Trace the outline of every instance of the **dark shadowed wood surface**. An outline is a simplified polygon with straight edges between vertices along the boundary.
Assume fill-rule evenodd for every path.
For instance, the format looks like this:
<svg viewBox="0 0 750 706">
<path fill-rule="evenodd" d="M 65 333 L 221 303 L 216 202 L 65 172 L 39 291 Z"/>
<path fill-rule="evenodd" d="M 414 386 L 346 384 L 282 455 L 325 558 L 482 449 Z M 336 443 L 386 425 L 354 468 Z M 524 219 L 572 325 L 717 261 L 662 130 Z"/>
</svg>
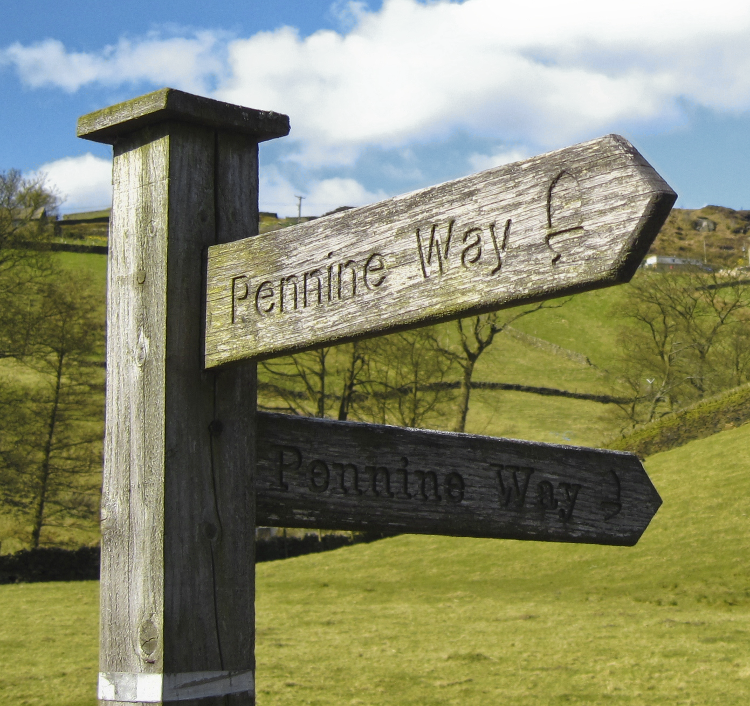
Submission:
<svg viewBox="0 0 750 706">
<path fill-rule="evenodd" d="M 637 457 L 628 453 L 452 433 L 257 413 L 258 459 L 256 487 L 257 521 L 259 525 L 429 534 L 623 545 L 635 545 L 662 501 Z"/>
<path fill-rule="evenodd" d="M 196 117 L 211 112 L 211 102 L 181 94 L 165 114 L 153 95 L 115 107 L 118 115 L 138 114 L 132 125 L 125 118 L 116 123 L 117 133 L 107 133 L 114 143 L 113 198 L 108 270 L 107 407 L 102 522 L 102 544 L 99 699 L 109 704 L 158 703 L 246 706 L 254 704 L 254 463 L 255 363 L 248 362 L 213 372 L 204 372 L 202 354 L 206 247 L 252 233 L 257 228 L 258 138 L 236 129 L 233 118 L 224 130 L 218 129 L 227 107 L 218 103 L 207 125 L 198 125 Z M 101 113 L 82 118 L 79 134 L 98 123 Z M 161 121 L 144 118 L 144 105 L 151 105 Z M 180 120 L 179 106 L 186 110 L 185 120 Z"/>
<path fill-rule="evenodd" d="M 209 367 L 248 357 L 261 358 L 538 300 L 626 281 L 632 276 L 671 209 L 677 196 L 635 149 L 622 137 L 612 135 L 371 205 L 233 243 L 209 248 L 205 366 Z"/>
</svg>

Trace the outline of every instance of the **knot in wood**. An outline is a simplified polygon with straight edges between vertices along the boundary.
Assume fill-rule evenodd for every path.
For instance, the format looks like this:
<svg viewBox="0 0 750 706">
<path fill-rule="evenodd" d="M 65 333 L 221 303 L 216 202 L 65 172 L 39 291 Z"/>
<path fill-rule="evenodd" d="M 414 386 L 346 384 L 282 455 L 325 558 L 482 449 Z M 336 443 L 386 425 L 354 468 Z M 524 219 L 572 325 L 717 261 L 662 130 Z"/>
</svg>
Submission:
<svg viewBox="0 0 750 706">
<path fill-rule="evenodd" d="M 144 335 L 143 330 L 140 330 L 138 340 L 134 352 L 136 365 L 139 367 L 143 366 L 148 356 L 149 348 L 149 339 Z"/>
<path fill-rule="evenodd" d="M 142 652 L 148 660 L 154 653 L 158 646 L 158 631 L 157 627 L 151 618 L 149 618 L 142 622 L 139 628 L 139 645 Z"/>
</svg>

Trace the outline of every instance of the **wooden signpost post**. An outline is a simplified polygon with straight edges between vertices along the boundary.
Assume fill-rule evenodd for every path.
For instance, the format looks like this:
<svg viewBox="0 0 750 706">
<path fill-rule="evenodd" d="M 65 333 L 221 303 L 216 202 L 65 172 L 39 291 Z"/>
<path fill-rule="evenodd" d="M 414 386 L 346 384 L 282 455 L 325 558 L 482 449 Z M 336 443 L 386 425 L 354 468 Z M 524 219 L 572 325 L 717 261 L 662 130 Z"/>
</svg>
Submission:
<svg viewBox="0 0 750 706">
<path fill-rule="evenodd" d="M 99 699 L 113 704 L 168 703 L 199 699 L 205 706 L 254 703 L 254 544 L 255 364 L 245 363 L 207 374 L 203 367 L 204 265 L 207 246 L 257 233 L 258 141 L 288 134 L 287 116 L 235 107 L 166 89 L 81 118 L 78 135 L 113 145 L 113 207 L 109 233 L 107 375 L 104 483 L 102 501 L 101 621 Z"/>
<path fill-rule="evenodd" d="M 206 706 L 254 704 L 254 541 L 256 502 L 263 523 L 601 543 L 634 544 L 661 502 L 637 459 L 628 454 L 460 435 L 259 415 L 256 437 L 256 359 L 627 281 L 632 276 L 677 196 L 624 138 L 611 136 L 332 217 L 258 237 L 258 142 L 288 134 L 288 118 L 165 89 L 80 118 L 78 136 L 114 145 L 113 204 L 109 241 L 106 439 L 102 515 L 101 627 L 99 699 L 109 704 L 198 702 Z"/>
</svg>

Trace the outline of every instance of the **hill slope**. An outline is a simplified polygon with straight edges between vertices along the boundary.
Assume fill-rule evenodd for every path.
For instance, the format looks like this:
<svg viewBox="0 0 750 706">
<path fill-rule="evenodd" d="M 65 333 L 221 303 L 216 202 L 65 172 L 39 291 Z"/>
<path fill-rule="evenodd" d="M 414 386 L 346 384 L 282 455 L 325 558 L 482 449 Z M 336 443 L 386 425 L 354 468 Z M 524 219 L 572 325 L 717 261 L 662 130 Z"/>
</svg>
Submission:
<svg viewBox="0 0 750 706">
<path fill-rule="evenodd" d="M 750 237 L 750 211 L 737 211 L 725 207 L 709 205 L 703 208 L 694 210 L 682 209 L 673 209 L 652 246 L 648 255 L 673 256 L 704 261 L 717 266 L 728 268 L 749 264 L 747 248 Z"/>
<path fill-rule="evenodd" d="M 750 421 L 750 385 L 745 384 L 704 400 L 637 429 L 624 437 L 616 438 L 607 445 L 608 448 L 628 451 L 643 457 L 683 445 L 693 440 L 705 438 L 726 429 L 740 426 Z"/>
<path fill-rule="evenodd" d="M 259 700 L 266 703 L 469 704 L 503 703 L 742 704 L 750 697 L 750 572 L 747 559 L 750 548 L 746 499 L 750 493 L 750 425 L 653 456 L 646 465 L 665 502 L 639 544 L 633 549 L 431 537 L 403 536 L 371 545 L 259 566 Z"/>
<path fill-rule="evenodd" d="M 747 502 L 750 493 L 750 428 L 749 424 L 647 459 L 647 468 L 665 503 L 636 547 L 628 548 L 415 536 L 408 536 L 258 566 L 258 702 L 264 706 L 311 704 L 427 705 L 546 704 L 714 704 L 744 706 L 750 697 L 750 543 Z M 96 583 L 80 584 L 40 584 L 0 587 L 0 659 L 15 665 L 0 676 L 0 693 L 5 704 L 47 704 L 66 706 L 94 704 L 96 625 Z"/>
</svg>

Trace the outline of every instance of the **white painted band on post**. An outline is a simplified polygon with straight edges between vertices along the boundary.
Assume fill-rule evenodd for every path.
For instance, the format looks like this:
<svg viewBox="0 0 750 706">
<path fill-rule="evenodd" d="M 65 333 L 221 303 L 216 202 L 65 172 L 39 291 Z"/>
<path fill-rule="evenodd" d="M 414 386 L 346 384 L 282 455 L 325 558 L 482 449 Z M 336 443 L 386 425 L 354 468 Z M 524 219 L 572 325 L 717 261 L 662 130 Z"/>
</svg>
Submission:
<svg viewBox="0 0 750 706">
<path fill-rule="evenodd" d="M 155 703 L 196 699 L 248 692 L 254 693 L 254 671 L 249 670 L 236 672 L 224 671 L 212 671 L 172 674 L 150 673 L 99 672 L 98 699 L 104 701 L 116 701 L 130 703 Z"/>
</svg>

